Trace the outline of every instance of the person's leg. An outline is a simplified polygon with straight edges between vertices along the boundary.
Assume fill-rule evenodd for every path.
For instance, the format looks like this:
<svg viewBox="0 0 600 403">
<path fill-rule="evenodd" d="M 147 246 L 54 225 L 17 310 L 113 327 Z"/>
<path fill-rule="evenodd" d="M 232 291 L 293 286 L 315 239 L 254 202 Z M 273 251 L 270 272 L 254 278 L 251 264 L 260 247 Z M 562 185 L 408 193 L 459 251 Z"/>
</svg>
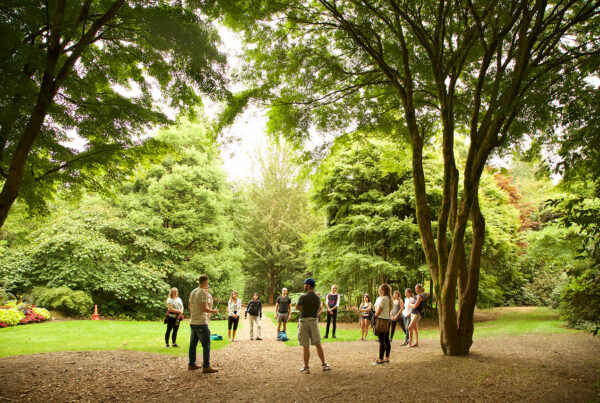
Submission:
<svg viewBox="0 0 600 403">
<path fill-rule="evenodd" d="M 335 339 L 336 329 L 337 313 L 337 309 L 336 308 L 333 312 L 333 322 L 332 337 L 334 337 Z"/>
<path fill-rule="evenodd" d="M 169 344 L 169 337 L 173 327 L 173 322 L 169 319 L 172 319 L 171 318 L 167 319 L 167 327 L 165 335 L 165 345 L 168 346 Z"/>
<path fill-rule="evenodd" d="M 328 338 L 330 325 L 331 320 L 332 316 L 329 312 L 328 310 L 327 312 L 326 327 L 326 331 L 325 338 Z"/>
<path fill-rule="evenodd" d="M 303 355 L 304 367 L 307 368 L 309 367 L 310 349 L 310 346 L 303 346 Z"/>
<path fill-rule="evenodd" d="M 287 316 L 286 316 L 285 320 L 283 322 L 283 330 L 287 335 Z M 287 312 L 285 315 L 288 315 Z"/>
<path fill-rule="evenodd" d="M 385 360 L 389 362 L 389 358 L 391 350 L 391 344 L 388 331 L 384 334 L 385 352 Z"/>
<path fill-rule="evenodd" d="M 389 339 L 392 340 L 395 332 L 396 324 L 397 326 L 397 321 L 391 320 L 390 332 L 390 336 Z"/>
<path fill-rule="evenodd" d="M 276 313 L 277 317 L 277 324 L 278 322 L 277 329 L 277 337 L 279 337 L 279 334 L 282 323 L 281 315 L 278 313 Z"/>
<path fill-rule="evenodd" d="M 200 342 L 202 346 L 203 350 L 203 365 L 202 363 L 203 368 L 210 368 L 210 353 L 211 343 L 210 334 L 210 330 L 208 325 L 199 325 L 198 329 Z"/>
<path fill-rule="evenodd" d="M 251 315 L 249 315 L 250 333 L 250 339 L 253 340 L 254 338 L 254 321 L 256 318 L 255 316 Z"/>
<path fill-rule="evenodd" d="M 228 339 L 231 340 L 231 332 L 233 321 L 234 318 L 230 316 L 228 316 Z"/>
<path fill-rule="evenodd" d="M 315 345 L 318 355 L 321 361 L 322 365 L 325 365 L 326 362 L 324 356 L 324 351 L 321 343 L 319 343 Z"/>
<path fill-rule="evenodd" d="M 239 322 L 239 316 L 238 318 L 234 318 L 233 325 L 233 336 L 231 340 L 234 341 L 235 337 Z"/>
<path fill-rule="evenodd" d="M 409 326 L 409 346 L 412 345 L 414 330 L 415 324 L 416 326 L 416 321 L 412 321 L 411 319 L 411 322 Z"/>
<path fill-rule="evenodd" d="M 410 323 L 410 316 L 408 316 L 403 318 L 404 322 L 405 341 L 405 343 L 408 343 L 409 341 L 409 328 L 408 330 Z"/>
<path fill-rule="evenodd" d="M 192 366 L 196 365 L 196 350 L 199 339 L 198 335 L 196 331 L 196 326 L 198 325 L 190 325 L 191 331 L 190 337 L 189 352 L 188 351 L 189 359 L 189 365 Z"/>
<path fill-rule="evenodd" d="M 172 335 L 172 345 L 175 346 L 176 346 L 177 335 L 178 333 L 179 325 L 175 325 L 173 328 Z"/>
<path fill-rule="evenodd" d="M 262 328 L 261 319 L 261 317 L 259 316 L 256 317 L 257 329 L 257 339 L 262 339 L 261 332 Z"/>
<path fill-rule="evenodd" d="M 382 333 L 378 332 L 377 335 L 379 343 L 379 357 L 378 361 L 383 361 L 385 350 L 385 346 L 383 338 L 384 338 L 384 333 Z"/>
</svg>

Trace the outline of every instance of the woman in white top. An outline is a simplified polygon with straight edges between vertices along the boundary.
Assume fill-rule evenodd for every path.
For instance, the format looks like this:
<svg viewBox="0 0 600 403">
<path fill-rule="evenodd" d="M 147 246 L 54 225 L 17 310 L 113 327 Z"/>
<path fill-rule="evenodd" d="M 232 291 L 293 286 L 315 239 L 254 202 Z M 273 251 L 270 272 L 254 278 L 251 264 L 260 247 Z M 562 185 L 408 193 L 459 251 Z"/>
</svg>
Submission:
<svg viewBox="0 0 600 403">
<path fill-rule="evenodd" d="M 405 333 L 405 341 L 403 345 L 409 344 L 409 326 L 411 322 L 411 309 L 409 305 L 411 304 L 414 295 L 412 290 L 410 288 L 406 288 L 405 291 L 404 308 L 402 312 L 401 324 Z"/>
<path fill-rule="evenodd" d="M 391 299 L 391 287 L 385 283 L 379 286 L 379 296 L 376 301 L 374 306 L 375 310 L 375 315 L 376 320 L 383 320 L 387 322 L 387 330 L 381 332 L 377 332 L 380 346 L 379 347 L 379 359 L 373 364 L 376 365 L 389 363 L 389 357 L 391 349 L 391 345 L 389 337 L 389 327 Z"/>
<path fill-rule="evenodd" d="M 232 291 L 232 293 L 228 303 L 228 337 L 231 342 L 235 341 L 235 336 L 238 326 L 239 320 L 239 316 L 241 309 L 241 299 L 238 298 L 238 294 L 236 291 Z M 233 337 L 231 331 L 233 326 Z"/>
<path fill-rule="evenodd" d="M 183 309 L 184 309 L 182 301 L 178 296 L 178 289 L 174 287 L 170 290 L 169 296 L 167 299 L 167 329 L 165 335 L 165 347 L 169 347 L 169 336 L 172 330 L 172 347 L 179 347 L 176 343 L 177 335 L 180 322 L 183 318 Z"/>
</svg>

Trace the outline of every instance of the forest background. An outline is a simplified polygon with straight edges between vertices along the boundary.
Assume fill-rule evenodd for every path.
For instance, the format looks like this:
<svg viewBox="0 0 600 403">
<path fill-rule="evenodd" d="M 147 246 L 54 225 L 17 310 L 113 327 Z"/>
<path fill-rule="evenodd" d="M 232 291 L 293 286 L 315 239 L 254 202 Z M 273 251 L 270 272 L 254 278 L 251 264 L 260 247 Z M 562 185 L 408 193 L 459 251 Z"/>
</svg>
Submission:
<svg viewBox="0 0 600 403">
<path fill-rule="evenodd" d="M 422 282 L 432 289 L 418 224 L 419 205 L 413 186 L 415 148 L 407 144 L 402 134 L 384 128 L 399 122 L 397 99 L 387 83 L 372 79 L 352 87 L 373 86 L 367 93 L 341 91 L 350 102 L 295 108 L 314 94 L 309 75 L 323 58 L 315 52 L 327 34 L 305 44 L 291 39 L 289 53 L 281 60 L 284 40 L 306 20 L 292 11 L 288 16 L 291 25 L 266 26 L 251 17 L 252 7 L 229 7 L 237 3 L 191 2 L 184 6 L 141 6 L 120 1 L 101 6 L 86 1 L 81 8 L 58 1 L 45 14 L 34 1 L 3 9 L 2 31 L 10 39 L 2 65 L 2 155 L 0 275 L 4 292 L 33 295 L 40 303 L 72 315 L 86 316 L 97 303 L 106 316 L 147 319 L 161 317 L 169 287 L 178 287 L 185 303 L 200 274 L 209 274 L 215 295 L 222 304 L 233 289 L 242 292 L 244 301 L 255 291 L 271 304 L 282 285 L 299 292 L 302 278 L 315 276 L 323 295 L 331 283 L 337 283 L 347 305 L 355 307 L 364 291 L 375 294 L 377 285 L 386 281 L 398 290 Z M 479 308 L 506 305 L 546 305 L 559 308 L 570 325 L 598 331 L 600 303 L 599 166 L 598 86 L 582 80 L 597 73 L 598 4 L 580 6 L 566 29 L 576 27 L 589 52 L 579 52 L 553 36 L 564 31 L 552 28 L 555 12 L 550 13 L 545 28 L 551 40 L 541 40 L 538 50 L 552 44 L 579 61 L 567 75 L 547 77 L 556 93 L 543 92 L 544 79 L 535 80 L 528 111 L 506 132 L 519 139 L 531 134 L 531 140 L 493 151 L 509 163 L 505 170 L 487 165 L 477 186 L 462 188 L 458 181 L 455 194 L 478 191 L 480 208 L 486 221 L 477 302 Z M 228 183 L 220 155 L 219 133 L 251 99 L 270 98 L 269 91 L 280 92 L 280 103 L 272 106 L 268 128 L 274 142 L 255 156 L 256 174 L 248 182 Z M 433 233 L 444 210 L 447 157 L 442 151 L 449 131 L 433 124 L 425 98 L 420 152 Z M 226 57 L 218 49 L 219 38 L 210 18 L 232 25 L 249 23 L 247 56 L 252 67 L 235 78 L 255 84 L 267 76 L 267 85 L 233 96 L 226 86 Z M 336 138 L 314 153 L 302 152 L 297 141 L 289 146 L 283 138 L 295 140 L 311 127 L 311 120 Z M 473 143 L 462 124 L 452 128 L 454 169 L 466 167 Z M 202 94 L 229 105 L 216 123 L 202 115 Z M 340 69 L 336 59 L 341 48 L 357 49 L 343 28 L 335 38 L 330 68 Z M 154 85 L 179 117 L 172 120 L 154 103 Z M 348 118 L 369 123 L 377 113 L 383 111 L 377 124 L 346 133 Z M 71 129 L 87 141 L 84 152 L 67 145 Z M 432 81 L 439 72 L 423 67 L 420 53 L 413 65 Z M 324 89 L 337 85 L 325 68 L 318 78 Z M 530 24 L 534 14 L 545 10 L 531 9 L 518 24 Z M 126 95 L 116 87 L 139 88 L 139 95 Z M 472 228 L 466 225 L 465 246 L 473 244 Z M 385 50 L 407 63 L 393 43 Z M 559 52 L 548 52 L 559 58 L 550 65 L 568 65 Z M 314 17 L 328 16 L 327 1 Z M 479 52 L 464 54 L 476 66 Z M 519 37 L 511 16 L 507 30 Z M 561 181 L 554 186 L 550 175 L 558 174 Z M 498 85 L 512 82 L 497 75 Z M 515 50 L 508 42 L 504 45 L 509 55 Z M 569 11 L 557 6 L 556 16 Z M 448 12 L 463 12 L 450 4 Z M 509 104 L 518 115 L 518 102 Z M 456 57 L 439 66 L 451 66 Z M 557 126 L 565 131 L 555 137 Z"/>
</svg>

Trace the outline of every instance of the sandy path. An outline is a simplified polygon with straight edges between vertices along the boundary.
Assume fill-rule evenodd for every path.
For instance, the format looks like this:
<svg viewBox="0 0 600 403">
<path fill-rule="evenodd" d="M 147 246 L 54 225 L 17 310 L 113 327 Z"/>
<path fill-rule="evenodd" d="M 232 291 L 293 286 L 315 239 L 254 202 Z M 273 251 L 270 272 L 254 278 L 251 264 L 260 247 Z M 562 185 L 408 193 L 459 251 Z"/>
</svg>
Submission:
<svg viewBox="0 0 600 403">
<path fill-rule="evenodd" d="M 476 340 L 468 357 L 444 357 L 436 341 L 426 339 L 418 349 L 408 349 L 392 344 L 391 364 L 375 367 L 371 365 L 377 354 L 378 345 L 375 341 L 329 343 L 324 345 L 326 359 L 333 367 L 330 372 L 320 372 L 315 350 L 311 349 L 312 375 L 299 374 L 302 350 L 298 347 L 288 347 L 274 340 L 274 325 L 265 317 L 265 339 L 261 341 L 242 340 L 212 354 L 212 363 L 221 370 L 218 374 L 207 375 L 197 371 L 187 371 L 187 358 L 126 351 L 98 352 L 64 352 L 0 358 L 0 401 L 200 401 L 272 402 L 315 401 L 334 400 L 343 402 L 356 400 L 377 401 L 596 401 L 600 399 L 600 342 L 598 338 L 584 333 L 535 334 L 512 337 L 495 337 Z M 273 331 L 272 338 L 267 337 L 267 332 Z"/>
</svg>

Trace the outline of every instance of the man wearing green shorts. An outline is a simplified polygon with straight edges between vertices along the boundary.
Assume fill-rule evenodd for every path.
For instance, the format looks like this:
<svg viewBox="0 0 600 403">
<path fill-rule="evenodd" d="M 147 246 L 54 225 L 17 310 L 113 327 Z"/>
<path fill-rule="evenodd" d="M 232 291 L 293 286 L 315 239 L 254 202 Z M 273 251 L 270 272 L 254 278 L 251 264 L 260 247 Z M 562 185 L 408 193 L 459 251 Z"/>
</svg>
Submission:
<svg viewBox="0 0 600 403">
<path fill-rule="evenodd" d="M 303 351 L 304 365 L 299 371 L 306 374 L 310 373 L 309 365 L 310 349 L 311 344 L 315 346 L 322 365 L 322 370 L 327 371 L 331 369 L 330 365 L 325 362 L 324 353 L 321 343 L 321 337 L 317 319 L 321 304 L 320 298 L 315 294 L 314 289 L 316 285 L 314 279 L 309 278 L 304 281 L 304 289 L 306 293 L 300 296 L 296 305 L 296 308 L 300 313 L 298 324 L 298 339 L 299 345 L 303 346 Z"/>
</svg>

